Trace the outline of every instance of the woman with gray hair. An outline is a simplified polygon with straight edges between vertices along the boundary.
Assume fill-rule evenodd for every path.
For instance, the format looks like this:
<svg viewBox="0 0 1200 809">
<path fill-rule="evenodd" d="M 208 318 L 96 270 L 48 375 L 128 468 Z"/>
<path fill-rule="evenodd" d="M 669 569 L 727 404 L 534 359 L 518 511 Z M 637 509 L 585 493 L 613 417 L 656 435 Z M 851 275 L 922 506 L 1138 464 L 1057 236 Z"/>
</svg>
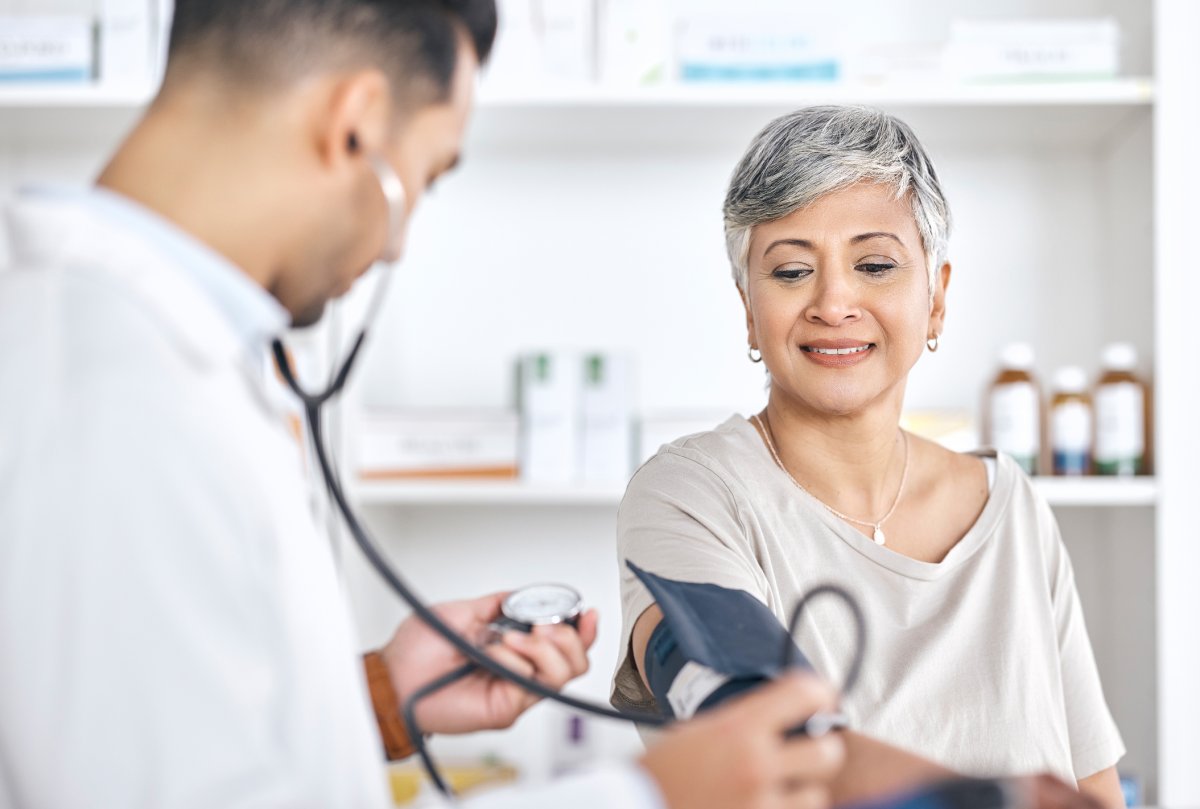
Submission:
<svg viewBox="0 0 1200 809">
<path fill-rule="evenodd" d="M 651 709 L 657 703 L 645 672 L 646 648 L 664 614 L 626 561 L 660 576 L 750 593 L 783 621 L 803 593 L 830 580 L 854 594 L 866 616 L 872 639 L 858 686 L 844 697 L 848 765 L 841 781 L 860 790 L 883 771 L 922 767 L 907 751 L 958 773 L 995 776 L 1049 771 L 1113 808 L 1123 805 L 1115 765 L 1125 748 L 1104 700 L 1066 550 L 1049 507 L 1012 459 L 989 452 L 962 455 L 902 431 L 899 424 L 908 374 L 924 351 L 936 352 L 942 335 L 951 266 L 946 259 L 951 216 L 933 164 L 909 127 L 889 114 L 858 107 L 814 107 L 779 117 L 759 133 L 734 171 L 724 208 L 728 252 L 746 317 L 750 359 L 769 371 L 769 399 L 764 411 L 666 445 L 632 477 L 618 521 L 624 628 L 612 703 L 625 708 Z M 812 667 L 836 683 L 845 675 L 856 639 L 843 604 L 820 600 L 809 607 L 795 641 Z M 686 714 L 722 683 L 715 677 L 689 681 L 691 693 L 670 705 Z"/>
</svg>

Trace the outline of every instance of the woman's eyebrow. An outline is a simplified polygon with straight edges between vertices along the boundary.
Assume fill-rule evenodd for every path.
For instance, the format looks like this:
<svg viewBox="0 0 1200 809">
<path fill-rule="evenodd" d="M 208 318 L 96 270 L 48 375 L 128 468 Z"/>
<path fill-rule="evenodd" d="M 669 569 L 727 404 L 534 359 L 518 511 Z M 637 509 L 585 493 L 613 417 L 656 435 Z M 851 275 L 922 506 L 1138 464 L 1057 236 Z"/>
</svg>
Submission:
<svg viewBox="0 0 1200 809">
<path fill-rule="evenodd" d="M 809 240 L 796 238 L 789 238 L 775 240 L 766 248 L 763 254 L 764 257 L 777 247 L 784 246 L 791 246 L 809 249 L 814 249 L 813 243 Z M 876 238 L 889 238 L 904 247 L 903 241 L 894 233 L 878 231 L 860 234 L 851 238 L 849 243 L 855 245 Z"/>
<path fill-rule="evenodd" d="M 788 239 L 780 239 L 773 242 L 769 245 L 763 253 L 764 257 L 774 249 L 779 246 L 794 246 L 809 249 L 813 249 L 812 242 L 802 239 L 790 238 Z"/>
<path fill-rule="evenodd" d="M 889 232 L 869 232 L 852 237 L 849 244 L 857 244 L 872 239 L 882 237 L 892 239 L 902 246 L 905 245 L 898 236 Z"/>
</svg>

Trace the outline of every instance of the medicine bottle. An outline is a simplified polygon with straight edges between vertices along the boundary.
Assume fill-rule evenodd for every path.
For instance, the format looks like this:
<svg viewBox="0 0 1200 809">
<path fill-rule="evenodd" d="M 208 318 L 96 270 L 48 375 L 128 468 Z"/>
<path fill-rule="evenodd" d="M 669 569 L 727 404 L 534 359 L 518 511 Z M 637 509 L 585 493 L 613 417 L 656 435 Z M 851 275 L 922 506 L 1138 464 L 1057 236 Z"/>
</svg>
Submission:
<svg viewBox="0 0 1200 809">
<path fill-rule="evenodd" d="M 1137 363 L 1136 349 L 1128 343 L 1115 343 L 1107 346 L 1102 353 L 1103 371 L 1095 390 L 1096 437 L 1095 446 L 1095 472 L 1102 475 L 1137 475 L 1143 472 L 1144 466 L 1146 423 L 1146 389 L 1133 373 Z"/>
<path fill-rule="evenodd" d="M 597 756 L 594 742 L 585 715 L 572 711 L 566 715 L 564 728 L 566 732 L 563 737 L 554 740 L 551 768 L 553 775 L 559 776 L 577 772 L 595 764 Z"/>
<path fill-rule="evenodd" d="M 1011 456 L 1026 473 L 1032 475 L 1037 473 L 1041 446 L 1041 407 L 1039 387 L 1033 374 L 1034 352 L 1030 344 L 1014 343 L 1005 347 L 1000 355 L 1001 368 L 988 391 L 987 402 L 987 441 L 994 448 Z"/>
<path fill-rule="evenodd" d="M 1090 470 L 1093 436 L 1093 413 L 1086 372 L 1078 367 L 1070 366 L 1059 369 L 1055 374 L 1053 381 L 1054 394 L 1050 406 L 1049 416 L 1053 471 L 1055 475 L 1076 476 L 1087 475 Z"/>
</svg>

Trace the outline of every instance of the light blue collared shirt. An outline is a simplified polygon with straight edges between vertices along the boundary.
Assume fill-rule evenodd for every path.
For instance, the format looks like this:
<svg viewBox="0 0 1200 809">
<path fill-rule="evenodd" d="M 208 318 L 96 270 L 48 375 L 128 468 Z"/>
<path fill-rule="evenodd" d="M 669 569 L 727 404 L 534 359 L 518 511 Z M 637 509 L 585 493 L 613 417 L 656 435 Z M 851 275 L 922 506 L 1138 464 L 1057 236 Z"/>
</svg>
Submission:
<svg viewBox="0 0 1200 809">
<path fill-rule="evenodd" d="M 258 364 L 262 363 L 263 349 L 270 340 L 284 331 L 291 322 L 290 314 L 275 298 L 228 259 L 160 215 L 117 193 L 100 187 L 85 189 L 36 188 L 25 192 L 35 195 L 78 200 L 89 209 L 122 230 L 133 233 L 165 254 L 199 286 L 229 323 L 249 356 Z"/>
</svg>

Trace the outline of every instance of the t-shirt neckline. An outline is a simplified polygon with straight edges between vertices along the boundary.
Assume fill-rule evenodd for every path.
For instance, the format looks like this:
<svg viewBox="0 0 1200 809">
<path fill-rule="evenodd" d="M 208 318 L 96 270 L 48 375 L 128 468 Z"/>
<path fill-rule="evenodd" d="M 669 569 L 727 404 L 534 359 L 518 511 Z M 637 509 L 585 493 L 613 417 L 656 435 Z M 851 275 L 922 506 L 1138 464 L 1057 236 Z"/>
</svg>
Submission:
<svg viewBox="0 0 1200 809">
<path fill-rule="evenodd" d="M 972 525 L 940 562 L 926 562 L 909 557 L 876 543 L 833 514 L 820 500 L 794 484 L 790 476 L 777 465 L 757 430 L 749 420 L 739 414 L 731 417 L 723 426 L 731 426 L 756 446 L 752 458 L 771 467 L 773 479 L 789 490 L 799 501 L 840 539 L 857 552 L 882 567 L 905 577 L 922 580 L 936 580 L 965 562 L 992 536 L 1000 523 L 1015 483 L 1014 465 L 992 450 L 982 450 L 972 455 L 997 457 L 996 479 L 981 513 Z"/>
</svg>

